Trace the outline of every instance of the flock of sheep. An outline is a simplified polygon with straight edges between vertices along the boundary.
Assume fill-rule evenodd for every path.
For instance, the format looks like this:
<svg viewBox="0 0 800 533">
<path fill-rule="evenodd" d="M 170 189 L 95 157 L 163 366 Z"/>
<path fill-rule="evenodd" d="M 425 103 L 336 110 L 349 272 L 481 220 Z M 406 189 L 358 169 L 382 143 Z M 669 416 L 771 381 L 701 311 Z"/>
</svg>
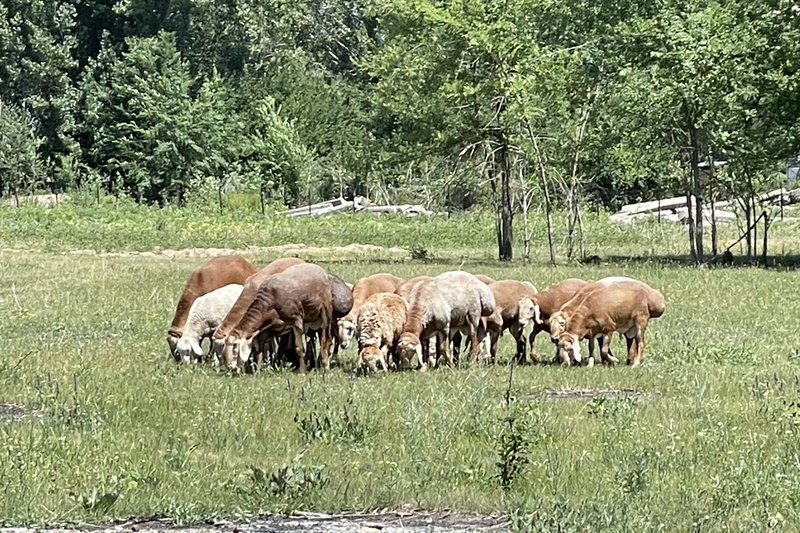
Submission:
<svg viewBox="0 0 800 533">
<path fill-rule="evenodd" d="M 180 298 L 167 338 L 171 353 L 177 362 L 189 363 L 205 359 L 201 344 L 204 338 L 210 338 L 209 358 L 217 365 L 222 364 L 236 373 L 245 368 L 257 370 L 267 361 L 274 365 L 288 361 L 304 374 L 310 365 L 325 370 L 330 368 L 331 349 L 334 357 L 354 339 L 358 345 L 357 370 L 424 369 L 457 363 L 462 340 L 466 339 L 472 364 L 484 357 L 495 363 L 499 338 L 507 329 L 516 340 L 516 362 L 526 362 L 529 343 L 531 359 L 541 362 L 533 347 L 538 332 L 546 331 L 557 348 L 554 361 L 565 365 L 582 364 L 580 342 L 589 340 L 588 366 L 594 366 L 594 342 L 600 347 L 602 361 L 611 365 L 619 362 L 610 351 L 611 337 L 616 332 L 625 337 L 628 351 L 627 364 L 635 366 L 642 364 L 646 332 L 650 319 L 661 317 L 665 310 L 664 295 L 640 281 L 625 277 L 610 277 L 594 282 L 568 278 L 540 292 L 529 282 L 493 279 L 463 271 L 448 271 L 435 277 L 421 276 L 406 280 L 384 272 L 359 279 L 353 286 L 317 265 L 295 258 L 276 259 L 260 270 L 241 256 L 222 256 L 213 259 L 191 274 Z M 530 322 L 534 326 L 527 339 L 523 331 Z"/>
</svg>

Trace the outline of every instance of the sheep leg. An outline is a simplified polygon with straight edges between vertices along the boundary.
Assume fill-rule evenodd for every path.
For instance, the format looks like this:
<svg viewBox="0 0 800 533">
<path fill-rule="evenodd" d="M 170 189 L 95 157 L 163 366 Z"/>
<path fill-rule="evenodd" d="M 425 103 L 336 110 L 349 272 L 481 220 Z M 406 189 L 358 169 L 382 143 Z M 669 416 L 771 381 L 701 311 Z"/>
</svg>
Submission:
<svg viewBox="0 0 800 533">
<path fill-rule="evenodd" d="M 389 348 L 386 344 L 380 347 L 381 358 L 379 362 L 383 371 L 386 372 L 388 371 L 388 365 L 387 363 Z"/>
<path fill-rule="evenodd" d="M 602 337 L 598 337 L 598 342 L 601 348 L 602 361 L 607 364 L 611 365 L 615 365 L 619 362 L 617 358 L 612 354 L 611 346 L 612 334 L 607 335 L 603 335 Z"/>
<path fill-rule="evenodd" d="M 321 347 L 320 346 L 321 367 L 324 372 L 330 371 L 330 350 L 332 342 L 330 328 L 322 328 L 319 333 L 321 337 L 320 341 Z"/>
<path fill-rule="evenodd" d="M 588 340 L 588 349 L 587 366 L 591 369 L 594 365 L 595 359 L 594 355 L 595 349 L 595 338 L 590 337 Z M 602 343 L 598 341 L 598 345 L 599 345 L 601 349 L 602 354 Z"/>
<path fill-rule="evenodd" d="M 298 372 L 301 374 L 306 374 L 307 370 L 305 358 L 306 353 L 305 338 L 305 334 L 302 326 L 298 327 L 293 327 L 292 330 L 294 336 L 295 352 L 298 359 Z"/>
<path fill-rule="evenodd" d="M 643 362 L 643 358 L 645 346 L 645 333 L 647 325 L 646 322 L 642 325 L 636 327 L 636 333 L 635 337 L 636 345 L 636 352 L 634 361 L 632 367 L 636 367 L 640 366 Z"/>
<path fill-rule="evenodd" d="M 480 351 L 481 343 L 478 337 L 478 325 L 480 322 L 479 317 L 467 321 L 468 334 L 470 341 L 470 364 L 473 366 L 477 364 Z"/>
<path fill-rule="evenodd" d="M 457 365 L 460 360 L 460 356 L 462 337 L 460 330 L 451 330 L 450 337 L 451 342 L 452 341 L 452 359 Z"/>
<path fill-rule="evenodd" d="M 509 330 L 516 343 L 516 348 L 515 359 L 518 361 L 525 361 L 527 358 L 527 344 L 524 335 L 524 327 L 517 323 L 515 323 L 510 326 Z"/>
<path fill-rule="evenodd" d="M 532 362 L 540 362 L 541 359 L 536 351 L 535 346 L 535 341 L 536 337 L 540 332 L 544 330 L 540 324 L 534 323 L 531 333 L 529 335 L 528 339 L 530 347 L 530 353 Z M 517 355 L 514 360 L 519 364 L 524 364 L 527 358 L 521 358 Z"/>
<path fill-rule="evenodd" d="M 625 338 L 626 340 L 628 356 L 627 360 L 627 364 L 632 366 L 636 359 L 638 348 L 639 347 L 635 346 L 636 340 L 635 336 L 630 337 L 626 334 Z"/>
<path fill-rule="evenodd" d="M 450 345 L 449 341 L 450 337 L 450 333 L 449 328 L 447 328 L 441 332 L 437 332 L 437 338 L 438 342 L 437 349 L 437 359 L 444 359 L 445 363 L 450 367 L 452 367 L 454 362 L 450 350 Z"/>
</svg>

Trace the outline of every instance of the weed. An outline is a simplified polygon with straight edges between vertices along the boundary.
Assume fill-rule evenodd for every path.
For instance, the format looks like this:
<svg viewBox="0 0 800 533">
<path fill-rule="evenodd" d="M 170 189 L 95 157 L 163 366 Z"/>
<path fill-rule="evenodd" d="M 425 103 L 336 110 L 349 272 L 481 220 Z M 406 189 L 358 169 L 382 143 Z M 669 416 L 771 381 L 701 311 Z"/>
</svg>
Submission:
<svg viewBox="0 0 800 533">
<path fill-rule="evenodd" d="M 324 487 L 329 481 L 329 476 L 327 470 L 324 466 L 310 466 L 302 463 L 305 453 L 305 449 L 294 457 L 290 462 L 279 467 L 272 472 L 258 467 L 251 467 L 251 480 L 256 491 L 269 497 L 274 497 L 290 501 L 303 499 L 310 493 Z"/>
</svg>

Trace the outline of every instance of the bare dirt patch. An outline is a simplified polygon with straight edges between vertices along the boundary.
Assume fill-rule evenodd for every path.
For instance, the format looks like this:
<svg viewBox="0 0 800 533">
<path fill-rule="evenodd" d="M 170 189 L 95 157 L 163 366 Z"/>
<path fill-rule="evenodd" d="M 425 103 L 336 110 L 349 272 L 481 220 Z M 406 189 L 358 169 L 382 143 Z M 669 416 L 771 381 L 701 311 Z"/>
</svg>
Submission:
<svg viewBox="0 0 800 533">
<path fill-rule="evenodd" d="M 320 247 L 310 246 L 300 243 L 275 246 L 252 246 L 245 248 L 191 248 L 174 250 L 170 249 L 147 251 L 98 252 L 90 249 L 79 249 L 63 252 L 64 255 L 86 255 L 102 257 L 142 257 L 171 260 L 185 258 L 208 258 L 232 254 L 251 255 L 260 254 L 321 260 L 347 260 L 362 259 L 404 261 L 410 259 L 410 250 L 398 247 L 392 247 L 388 248 L 375 245 L 353 243 L 345 246 Z M 2 252 L 32 252 L 32 250 L 20 250 L 5 248 Z"/>
<path fill-rule="evenodd" d="M 372 514 L 329 515 L 310 513 L 298 514 L 286 517 L 271 517 L 243 523 L 221 522 L 202 526 L 178 527 L 167 520 L 157 520 L 142 522 L 128 522 L 111 526 L 90 526 L 71 528 L 0 528 L 0 533 L 75 533 L 79 532 L 106 533 L 145 533 L 168 532 L 193 533 L 292 533 L 310 532 L 333 533 L 458 533 L 472 531 L 490 531 L 509 532 L 509 521 L 503 516 L 484 516 L 461 513 L 439 512 L 389 512 Z"/>
</svg>

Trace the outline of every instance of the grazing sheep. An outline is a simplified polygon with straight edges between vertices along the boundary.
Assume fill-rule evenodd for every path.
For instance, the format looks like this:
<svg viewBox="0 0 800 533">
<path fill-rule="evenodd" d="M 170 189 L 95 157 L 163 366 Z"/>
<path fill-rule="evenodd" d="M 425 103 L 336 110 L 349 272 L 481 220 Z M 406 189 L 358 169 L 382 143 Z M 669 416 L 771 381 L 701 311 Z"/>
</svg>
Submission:
<svg viewBox="0 0 800 533">
<path fill-rule="evenodd" d="M 470 339 L 471 362 L 475 364 L 480 348 L 478 330 L 481 318 L 493 314 L 495 305 L 494 297 L 488 286 L 469 273 L 461 271 L 444 272 L 429 281 L 421 281 L 408 296 L 409 305 L 406 324 L 399 340 L 397 349 L 399 360 L 404 368 L 410 367 L 415 358 L 424 370 L 424 361 L 422 351 L 422 343 L 435 335 L 437 340 L 437 359 L 443 359 L 449 365 L 454 364 L 449 344 L 453 333 L 458 330 Z M 427 362 L 429 366 L 436 366 L 430 356 Z"/>
<path fill-rule="evenodd" d="M 496 281 L 492 278 L 485 275 L 479 274 L 478 274 L 474 276 L 486 285 L 490 285 Z"/>
<path fill-rule="evenodd" d="M 243 284 L 248 277 L 257 272 L 257 268 L 241 256 L 226 255 L 214 258 L 192 273 L 188 279 L 180 298 L 170 327 L 167 333 L 167 341 L 171 354 L 178 360 L 176 353 L 177 343 L 183 333 L 183 329 L 192 305 L 196 298 L 230 284 Z"/>
<path fill-rule="evenodd" d="M 371 296 L 376 293 L 385 292 L 393 293 L 404 283 L 403 279 L 388 273 L 380 273 L 359 279 L 352 287 L 352 306 L 348 313 L 339 319 L 336 338 L 336 344 L 333 352 L 337 355 L 339 347 L 346 350 L 355 335 L 357 318 L 361 305 Z"/>
<path fill-rule="evenodd" d="M 357 334 L 359 353 L 358 370 L 365 365 L 369 371 L 375 371 L 378 363 L 384 371 L 388 370 L 387 358 L 393 349 L 403 330 L 406 320 L 407 312 L 406 301 L 397 294 L 382 292 L 373 295 L 364 302 L 360 310 L 357 321 Z"/>
<path fill-rule="evenodd" d="M 549 317 L 548 322 L 549 332 L 554 343 L 556 343 L 558 337 L 564 330 L 566 326 L 566 318 L 572 311 L 575 307 L 579 306 L 589 293 L 599 288 L 614 285 L 619 283 L 636 282 L 633 278 L 616 276 L 603 278 L 595 282 L 588 283 L 575 292 L 574 296 L 562 305 L 560 309 Z M 590 354 L 593 348 L 590 345 Z"/>
<path fill-rule="evenodd" d="M 589 283 L 585 280 L 574 278 L 570 278 L 549 286 L 546 290 L 536 294 L 532 298 L 533 302 L 538 306 L 540 318 L 539 322 L 534 322 L 533 329 L 529 337 L 530 351 L 532 360 L 536 362 L 541 362 L 541 357 L 535 352 L 535 338 L 541 331 L 550 333 L 549 324 L 550 316 L 555 313 L 568 301 L 574 296 L 576 292 Z M 523 364 L 527 361 L 521 356 L 516 362 Z M 559 360 L 557 351 L 555 360 Z"/>
<path fill-rule="evenodd" d="M 491 316 L 483 319 L 483 324 L 489 339 L 489 357 L 491 362 L 495 363 L 498 342 L 500 337 L 505 330 L 509 330 L 516 341 L 516 360 L 525 360 L 527 348 L 526 340 L 524 336 L 524 328 L 530 322 L 539 323 L 541 320 L 538 306 L 534 302 L 534 298 L 538 291 L 531 283 L 512 280 L 501 280 L 490 284 L 489 287 L 495 298 L 495 311 Z"/>
<path fill-rule="evenodd" d="M 637 280 L 631 280 L 605 284 L 597 283 L 592 290 L 586 290 L 578 305 L 571 305 L 566 312 L 563 307 L 561 312 L 566 321 L 565 330 L 558 335 L 558 347 L 562 360 L 574 359 L 580 361 L 580 340 L 602 337 L 601 354 L 603 360 L 615 365 L 618 361 L 609 352 L 611 337 L 615 331 L 626 337 L 628 353 L 627 363 L 633 367 L 640 366 L 643 360 L 645 344 L 645 333 L 651 319 L 659 318 L 664 314 L 666 305 L 662 293 Z M 593 357 L 590 353 L 589 366 L 594 364 Z"/>
<path fill-rule="evenodd" d="M 338 350 L 340 329 L 337 327 L 338 321 L 349 314 L 353 307 L 354 299 L 351 286 L 340 278 L 334 275 L 330 275 L 333 310 L 333 319 L 330 324 L 331 331 L 330 334 L 334 344 L 333 358 L 338 357 Z M 309 341 L 308 348 L 313 361 L 316 348 L 316 335 L 313 333 L 309 335 Z"/>
<path fill-rule="evenodd" d="M 201 346 L 202 339 L 210 336 L 227 314 L 243 290 L 243 285 L 237 284 L 230 284 L 206 294 L 195 299 L 188 314 L 182 335 L 176 343 L 176 355 L 185 363 L 191 363 L 193 358 L 199 360 L 204 356 Z"/>
<path fill-rule="evenodd" d="M 257 272 L 248 277 L 243 283 L 244 287 L 240 296 L 230 309 L 228 313 L 213 333 L 212 338 L 212 347 L 213 353 L 224 361 L 225 365 L 230 367 L 235 361 L 226 360 L 223 355 L 224 341 L 231 331 L 241 319 L 255 298 L 260 287 L 265 280 L 294 266 L 306 263 L 302 259 L 294 258 L 280 258 L 273 261 Z M 257 357 L 256 368 L 260 368 L 263 361 L 263 351 L 260 349 L 255 351 Z M 271 345 L 266 338 L 263 345 Z M 263 349 L 264 346 L 257 346 Z"/>
<path fill-rule="evenodd" d="M 325 370 L 329 368 L 330 329 L 333 313 L 333 300 L 331 288 L 331 278 L 325 270 L 317 265 L 304 263 L 289 268 L 266 279 L 261 285 L 254 299 L 240 320 L 225 339 L 224 359 L 234 371 L 239 369 L 236 361 L 246 362 L 249 357 L 254 337 L 260 333 L 279 335 L 292 332 L 299 373 L 304 374 L 307 369 L 305 358 L 305 333 L 312 331 L 321 331 L 320 360 L 316 366 Z"/>
</svg>

